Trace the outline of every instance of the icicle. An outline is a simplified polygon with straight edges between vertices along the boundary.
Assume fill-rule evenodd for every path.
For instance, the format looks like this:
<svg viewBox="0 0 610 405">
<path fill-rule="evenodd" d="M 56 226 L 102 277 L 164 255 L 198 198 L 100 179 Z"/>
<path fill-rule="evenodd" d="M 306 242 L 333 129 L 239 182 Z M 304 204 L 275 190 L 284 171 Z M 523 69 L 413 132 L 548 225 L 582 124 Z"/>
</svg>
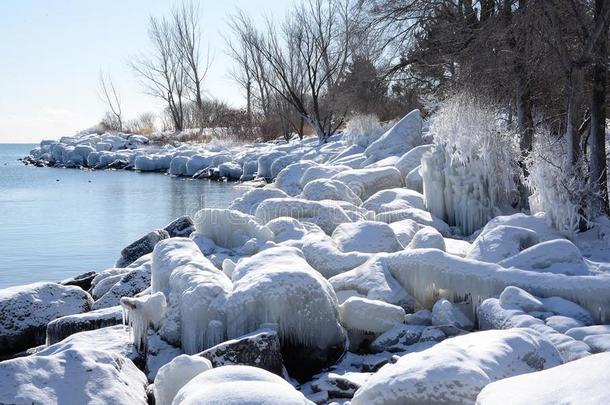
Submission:
<svg viewBox="0 0 610 405">
<path fill-rule="evenodd" d="M 132 341 L 136 346 L 137 350 L 141 352 L 145 351 L 147 346 L 147 336 L 149 325 L 157 328 L 164 315 L 167 305 L 164 293 L 159 292 L 154 294 L 138 298 L 126 297 L 121 298 L 121 304 L 123 311 L 124 322 L 128 322 L 130 329 L 130 337 Z"/>
</svg>

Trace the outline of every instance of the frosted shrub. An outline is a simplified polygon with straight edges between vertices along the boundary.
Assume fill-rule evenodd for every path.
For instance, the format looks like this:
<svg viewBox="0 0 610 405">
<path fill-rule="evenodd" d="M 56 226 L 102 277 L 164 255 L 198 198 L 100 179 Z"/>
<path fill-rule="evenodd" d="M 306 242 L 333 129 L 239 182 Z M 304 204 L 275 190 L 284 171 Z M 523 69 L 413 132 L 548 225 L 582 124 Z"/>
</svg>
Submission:
<svg viewBox="0 0 610 405">
<path fill-rule="evenodd" d="M 351 145 L 356 144 L 365 148 L 380 136 L 382 135 L 385 130 L 385 126 L 381 124 L 377 116 L 373 114 L 359 114 L 351 116 L 346 125 L 345 135 L 344 139 Z"/>
<path fill-rule="evenodd" d="M 470 234 L 482 226 L 490 219 L 508 209 L 518 201 L 517 183 L 519 178 L 518 159 L 519 155 L 518 136 L 503 126 L 499 110 L 496 106 L 476 99 L 467 94 L 461 94 L 444 101 L 431 121 L 430 132 L 434 137 L 436 150 L 431 153 L 426 153 L 422 159 L 422 173 L 426 206 L 433 214 L 460 228 L 466 234 Z"/>
<path fill-rule="evenodd" d="M 566 146 L 564 138 L 554 138 L 546 127 L 536 131 L 534 149 L 527 158 L 526 163 L 529 174 L 526 184 L 533 194 L 529 197 L 530 206 L 532 213 L 541 212 L 546 212 L 546 217 L 552 226 L 570 238 L 579 230 L 579 223 L 592 215 L 584 207 L 591 207 L 585 200 L 592 197 L 594 192 L 578 177 L 574 175 L 574 170 L 565 164 Z"/>
</svg>

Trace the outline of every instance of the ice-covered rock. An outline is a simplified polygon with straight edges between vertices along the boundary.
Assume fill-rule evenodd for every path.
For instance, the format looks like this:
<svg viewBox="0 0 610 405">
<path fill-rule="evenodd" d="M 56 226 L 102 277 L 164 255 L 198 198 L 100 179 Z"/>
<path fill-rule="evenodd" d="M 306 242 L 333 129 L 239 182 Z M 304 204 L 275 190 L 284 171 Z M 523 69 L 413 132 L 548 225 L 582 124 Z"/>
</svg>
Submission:
<svg viewBox="0 0 610 405">
<path fill-rule="evenodd" d="M 239 180 L 243 173 L 242 167 L 238 164 L 234 162 L 226 162 L 218 165 L 219 175 L 221 178 L 225 178 L 229 180 Z"/>
<path fill-rule="evenodd" d="M 404 323 L 405 312 L 402 307 L 394 305 L 381 301 L 358 297 L 351 297 L 339 306 L 340 322 L 347 330 L 381 333 L 388 331 L 396 325 Z"/>
<path fill-rule="evenodd" d="M 413 110 L 380 137 L 368 146 L 365 151 L 368 164 L 378 161 L 389 156 L 399 156 L 407 152 L 422 142 L 421 136 L 422 128 L 422 118 L 419 110 Z"/>
<path fill-rule="evenodd" d="M 345 223 L 338 226 L 332 234 L 332 238 L 342 252 L 362 252 L 367 253 L 394 252 L 402 249 L 401 245 L 397 239 L 391 227 L 385 223 L 372 221 L 363 221 L 354 223 Z"/>
<path fill-rule="evenodd" d="M 128 268 L 128 272 L 121 275 L 119 279 L 100 298 L 96 300 L 92 306 L 92 309 L 96 310 L 115 306 L 120 304 L 120 299 L 123 297 L 132 297 L 147 289 L 151 283 L 151 265 L 148 263 L 136 268 Z"/>
<path fill-rule="evenodd" d="M 610 325 L 591 325 L 593 326 L 588 326 L 572 328 L 565 332 L 566 335 L 578 340 L 583 340 L 589 336 L 610 334 Z"/>
<path fill-rule="evenodd" d="M 540 243 L 523 250 L 514 256 L 504 259 L 498 263 L 504 267 L 512 267 L 530 271 L 547 272 L 570 275 L 586 275 L 590 273 L 579 249 L 571 242 L 566 239 L 556 239 Z"/>
<path fill-rule="evenodd" d="M 122 309 L 118 306 L 107 308 L 72 315 L 68 315 L 55 319 L 47 324 L 46 331 L 46 344 L 51 345 L 60 341 L 73 334 L 89 330 L 93 330 L 115 325 L 121 324 L 123 319 Z"/>
<path fill-rule="evenodd" d="M 249 404 L 286 405 L 314 405 L 309 401 L 289 383 L 280 377 L 263 369 L 247 366 L 225 366 L 212 369 L 199 374 L 182 387 L 174 399 L 173 405 L 202 404 Z"/>
<path fill-rule="evenodd" d="M 194 224 L 190 216 L 185 215 L 176 219 L 167 225 L 164 229 L 169 235 L 169 237 L 188 237 L 194 230 Z"/>
<path fill-rule="evenodd" d="M 90 289 L 92 281 L 96 277 L 98 273 L 92 271 L 89 272 L 83 273 L 73 277 L 70 277 L 59 282 L 59 284 L 67 286 L 76 286 L 86 291 Z"/>
<path fill-rule="evenodd" d="M 401 348 L 418 343 L 423 332 L 427 327 L 423 325 L 398 324 L 377 337 L 370 345 L 370 350 L 374 352 L 392 351 L 395 346 L 400 350 Z"/>
<path fill-rule="evenodd" d="M 407 247 L 410 249 L 431 248 L 438 249 L 444 251 L 446 250 L 445 241 L 442 235 L 435 228 L 428 226 L 424 226 L 415 233 Z"/>
<path fill-rule="evenodd" d="M 406 177 L 412 171 L 421 165 L 421 158 L 425 153 L 430 151 L 434 148 L 434 144 L 427 144 L 414 147 L 403 155 L 396 161 L 395 166 L 401 173 L 402 177 Z"/>
<path fill-rule="evenodd" d="M 411 208 L 425 209 L 422 195 L 417 192 L 403 188 L 395 188 L 380 191 L 371 196 L 362 204 L 362 208 L 373 211 L 377 213 L 392 211 Z"/>
<path fill-rule="evenodd" d="M 293 218 L 287 217 L 279 217 L 268 222 L 266 226 L 273 232 L 274 236 L 273 242 L 278 243 L 282 243 L 290 240 L 297 241 L 301 241 L 308 232 L 306 227 L 299 221 Z"/>
<path fill-rule="evenodd" d="M 562 364 L 561 357 L 553 345 L 541 335 L 533 330 L 523 329 L 477 332 L 446 340 L 422 352 L 408 354 L 402 357 L 394 364 L 385 366 L 371 377 L 355 394 L 351 404 L 358 405 L 424 403 L 447 404 L 472 404 L 481 390 L 489 383 L 509 377 L 550 368 Z"/>
<path fill-rule="evenodd" d="M 162 240 L 170 237 L 169 233 L 163 229 L 161 229 L 152 231 L 124 248 L 121 252 L 121 256 L 117 261 L 115 265 L 117 267 L 127 267 L 139 258 L 144 255 L 152 252 L 157 243 Z"/>
<path fill-rule="evenodd" d="M 393 167 L 382 167 L 378 168 L 353 169 L 344 171 L 333 176 L 331 179 L 340 181 L 347 185 L 351 190 L 363 200 L 367 199 L 379 191 L 392 188 L 402 187 L 404 183 L 399 171 Z"/>
<path fill-rule="evenodd" d="M 277 159 L 286 155 L 286 152 L 280 151 L 276 151 L 265 154 L 262 154 L 258 159 L 257 168 L 258 166 L 258 171 L 257 176 L 268 179 L 272 179 L 271 168 L 272 163 Z"/>
<path fill-rule="evenodd" d="M 223 342 L 200 353 L 199 355 L 209 360 L 214 367 L 219 367 L 229 365 L 244 365 L 261 368 L 281 376 L 283 371 L 283 363 L 278 333 L 271 329 L 262 329 L 241 337 Z"/>
<path fill-rule="evenodd" d="M 318 166 L 313 166 L 306 169 L 301 177 L 300 182 L 300 186 L 304 189 L 307 184 L 315 180 L 326 179 L 330 179 L 336 174 L 341 172 L 345 170 L 349 170 L 351 168 L 349 166 L 337 165 L 316 165 Z"/>
<path fill-rule="evenodd" d="M 405 323 L 415 325 L 432 325 L 432 312 L 426 309 L 422 309 L 414 313 L 407 314 L 405 318 Z"/>
<path fill-rule="evenodd" d="M 404 247 L 408 246 L 416 232 L 419 230 L 420 226 L 414 221 L 409 219 L 404 220 L 395 222 L 389 224 L 390 228 L 393 230 L 396 237 L 400 244 Z"/>
<path fill-rule="evenodd" d="M 15 287 L 0 290 L 0 355 L 4 355 L 18 352 L 34 346 L 44 344 L 47 324 L 51 321 L 60 317 L 89 311 L 93 303 L 92 297 L 86 291 L 74 286 L 64 286 L 59 284 L 42 282 Z"/>
<path fill-rule="evenodd" d="M 431 321 L 433 325 L 452 325 L 464 330 L 472 330 L 474 326 L 472 321 L 452 303 L 444 298 L 435 303 L 432 309 L 432 316 Z"/>
<path fill-rule="evenodd" d="M 135 170 L 146 171 L 165 171 L 169 169 L 172 158 L 172 155 L 156 155 L 140 155 L 136 157 L 134 164 Z"/>
<path fill-rule="evenodd" d="M 233 249 L 243 247 L 247 242 L 251 241 L 258 246 L 260 244 L 273 239 L 273 234 L 266 226 L 262 226 L 251 216 L 238 211 L 226 209 L 202 209 L 196 213 L 194 217 L 195 227 L 198 234 L 213 240 L 216 245 L 224 248 Z"/>
<path fill-rule="evenodd" d="M 275 218 L 284 217 L 291 217 L 303 221 L 311 222 L 317 225 L 328 234 L 332 233 L 338 225 L 347 222 L 351 222 L 350 218 L 344 210 L 337 204 L 330 201 L 313 201 L 295 198 L 273 198 L 265 200 L 259 204 L 255 216 L 258 221 L 264 224 Z"/>
<path fill-rule="evenodd" d="M 561 315 L 573 318 L 581 322 L 585 325 L 590 325 L 594 323 L 594 320 L 591 312 L 579 305 L 573 302 L 560 297 L 550 297 L 546 298 L 540 298 L 546 310 L 554 313 L 558 315 Z"/>
<path fill-rule="evenodd" d="M 602 353 L 544 370 L 512 377 L 493 382 L 485 387 L 478 395 L 476 401 L 476 405 L 493 405 L 505 402 L 510 398 L 510 403 L 516 405 L 527 405 L 531 404 L 544 405 L 567 404 L 601 404 L 610 403 L 610 392 L 606 383 L 610 380 L 610 353 Z"/>
<path fill-rule="evenodd" d="M 180 156 L 180 155 L 172 158 L 170 162 L 169 173 L 176 176 L 182 176 L 187 174 L 187 163 L 191 157 L 187 156 Z"/>
<path fill-rule="evenodd" d="M 406 175 L 405 180 L 405 184 L 406 188 L 410 189 L 423 194 L 423 181 L 421 169 L 421 165 L 412 170 Z"/>
<path fill-rule="evenodd" d="M 306 199 L 315 201 L 324 200 L 336 200 L 345 201 L 357 205 L 363 204 L 361 200 L 350 188 L 340 181 L 328 179 L 320 179 L 309 182 L 305 185 L 301 194 L 301 197 Z"/>
<path fill-rule="evenodd" d="M 169 238 L 157 244 L 153 252 L 153 256 L 151 272 L 151 292 L 169 292 L 170 276 L 173 270 L 180 266 L 195 263 L 206 263 L 207 261 L 195 243 L 191 239 L 185 238 Z"/>
<path fill-rule="evenodd" d="M 466 256 L 467 258 L 487 262 L 496 263 L 515 255 L 524 250 L 538 243 L 539 239 L 536 233 L 529 229 L 513 226 L 501 225 L 480 233 L 478 237 L 474 240 Z"/>
<path fill-rule="evenodd" d="M 308 264 L 298 249 L 287 247 L 275 247 L 261 252 L 238 263 L 233 273 L 233 290 L 226 303 L 228 338 L 236 338 L 259 329 L 260 325 L 270 323 L 277 324 L 286 366 L 289 370 L 306 373 L 316 370 L 333 361 L 343 352 L 345 341 L 344 332 L 339 323 L 338 304 L 334 290 L 328 281 Z"/>
<path fill-rule="evenodd" d="M 484 234 L 499 226 L 510 226 L 528 229 L 536 233 L 540 242 L 556 239 L 560 239 L 563 237 L 560 232 L 551 227 L 547 222 L 546 215 L 543 213 L 539 213 L 532 215 L 528 215 L 521 213 L 510 215 L 495 217 L 488 222 L 481 231 L 481 234 Z"/>
<path fill-rule="evenodd" d="M 412 220 L 423 226 L 430 226 L 438 230 L 443 235 L 450 235 L 450 228 L 445 222 L 429 213 L 428 211 L 416 208 L 409 208 L 407 209 L 403 209 L 379 213 L 375 216 L 375 220 L 390 224 L 394 222 L 402 221 L 408 219 Z"/>
<path fill-rule="evenodd" d="M 331 238 L 326 235 L 321 235 L 315 234 L 313 235 L 308 235 L 303 239 L 303 243 L 301 248 L 308 263 L 325 277 L 329 278 L 353 269 L 367 261 L 371 256 L 371 254 L 356 252 L 344 252 L 339 249 L 337 245 Z"/>
<path fill-rule="evenodd" d="M 561 333 L 564 333 L 570 329 L 585 326 L 582 322 L 570 317 L 559 315 L 554 315 L 545 319 L 545 324 L 550 327 Z"/>
<path fill-rule="evenodd" d="M 542 311 L 545 309 L 543 303 L 536 297 L 520 288 L 513 286 L 507 286 L 502 292 L 499 297 L 500 303 L 503 307 L 516 307 L 521 309 L 526 312 L 538 311 Z"/>
<path fill-rule="evenodd" d="M 610 331 L 609 333 L 601 334 L 589 335 L 583 338 L 583 342 L 590 347 L 591 353 L 595 353 L 610 352 Z"/>
<path fill-rule="evenodd" d="M 267 199 L 274 198 L 283 198 L 290 197 L 280 189 L 264 187 L 266 188 L 255 188 L 247 192 L 240 197 L 232 201 L 227 209 L 240 211 L 246 214 L 252 215 L 256 214 L 256 210 L 261 202 Z"/>
<path fill-rule="evenodd" d="M 213 367 L 209 360 L 195 355 L 191 356 L 183 354 L 176 357 L 171 361 L 160 368 L 154 380 L 154 396 L 156 405 L 171 405 L 176 395 L 180 389 L 195 377 L 205 371 L 212 369 Z"/>
</svg>

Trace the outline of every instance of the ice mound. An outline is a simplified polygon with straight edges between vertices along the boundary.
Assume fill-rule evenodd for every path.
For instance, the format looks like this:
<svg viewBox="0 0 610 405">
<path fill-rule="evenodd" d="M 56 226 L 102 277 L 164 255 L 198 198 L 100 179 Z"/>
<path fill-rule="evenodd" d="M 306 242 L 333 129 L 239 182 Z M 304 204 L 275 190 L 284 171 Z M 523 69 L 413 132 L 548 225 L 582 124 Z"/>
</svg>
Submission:
<svg viewBox="0 0 610 405">
<path fill-rule="evenodd" d="M 268 228 L 257 223 L 253 217 L 238 211 L 226 209 L 202 209 L 196 213 L 194 217 L 195 227 L 197 233 L 210 239 L 218 246 L 230 249 L 233 249 L 241 247 L 251 240 L 258 245 L 273 239 L 273 234 Z"/>
<path fill-rule="evenodd" d="M 358 297 L 349 298 L 339 306 L 340 322 L 348 330 L 383 333 L 389 330 L 396 325 L 404 323 L 405 316 L 405 312 L 402 307 L 394 305 L 381 301 Z"/>
<path fill-rule="evenodd" d="M 209 360 L 200 356 L 191 356 L 183 354 L 175 358 L 171 361 L 160 368 L 154 380 L 154 393 L 156 405 L 172 405 L 173 400 L 180 389 L 195 377 L 205 371 L 212 369 L 212 365 Z"/>
<path fill-rule="evenodd" d="M 562 364 L 561 357 L 553 345 L 537 332 L 527 329 L 514 329 L 503 331 L 493 331 L 477 332 L 448 339 L 422 352 L 408 354 L 402 357 L 394 364 L 384 366 L 367 381 L 355 394 L 351 404 L 356 405 L 398 404 L 415 403 L 458 404 L 472 404 L 481 390 L 489 383 L 505 378 L 550 368 Z"/>
<path fill-rule="evenodd" d="M 206 371 L 198 375 L 182 387 L 174 399 L 173 405 L 201 404 L 210 405 L 235 404 L 297 405 L 313 405 L 313 403 L 307 400 L 304 396 L 285 380 L 265 370 L 249 366 L 224 366 Z"/>
<path fill-rule="evenodd" d="M 182 237 L 166 239 L 158 243 L 153 250 L 153 256 L 151 272 L 151 289 L 152 293 L 159 292 L 168 292 L 170 275 L 174 269 L 180 266 L 192 263 L 201 263 L 205 264 L 207 261 L 196 244 L 191 239 Z"/>
<path fill-rule="evenodd" d="M 372 221 L 362 221 L 353 223 L 345 223 L 338 226 L 334 231 L 332 235 L 333 240 L 341 251 L 346 252 L 359 252 L 368 253 L 393 252 L 403 249 L 398 241 L 391 227 L 385 223 Z"/>
</svg>

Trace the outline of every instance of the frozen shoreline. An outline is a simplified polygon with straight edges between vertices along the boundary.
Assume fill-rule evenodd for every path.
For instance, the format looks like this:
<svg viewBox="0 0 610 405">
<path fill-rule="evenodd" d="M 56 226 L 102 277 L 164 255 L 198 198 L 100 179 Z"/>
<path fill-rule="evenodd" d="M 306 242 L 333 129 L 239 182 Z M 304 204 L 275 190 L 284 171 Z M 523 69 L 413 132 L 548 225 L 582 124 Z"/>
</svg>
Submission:
<svg viewBox="0 0 610 405">
<path fill-rule="evenodd" d="M 133 403 L 146 403 L 146 377 L 153 383 L 155 399 L 169 401 L 221 394 L 208 384 L 252 382 L 244 390 L 258 399 L 264 389 L 278 389 L 277 401 L 328 403 L 352 400 L 352 404 L 434 401 L 439 395 L 452 403 L 472 403 L 484 388 L 483 400 L 494 395 L 494 389 L 504 389 L 498 381 L 521 375 L 517 381 L 527 386 L 527 377 L 544 378 L 545 369 L 557 370 L 585 360 L 600 370 L 607 368 L 608 357 L 594 353 L 609 351 L 610 283 L 610 263 L 600 262 L 596 251 L 610 240 L 607 222 L 571 241 L 548 225 L 544 213 L 530 215 L 491 211 L 471 185 L 464 185 L 436 151 L 417 110 L 384 132 L 335 135 L 321 146 L 314 137 L 282 143 L 150 147 L 145 137 L 85 134 L 55 143 L 44 141 L 31 154 L 33 164 L 167 172 L 171 175 L 272 183 L 251 190 L 231 203 L 227 209 L 205 209 L 143 236 L 122 251 L 115 267 L 60 284 L 45 283 L 0 290 L 0 314 L 12 322 L 0 324 L 0 339 L 6 356 L 46 343 L 51 345 L 0 365 L 0 402 L 11 402 L 11 394 L 35 401 L 40 392 L 24 388 L 36 383 L 35 369 L 59 362 L 76 371 L 89 358 L 101 364 L 90 382 L 98 386 L 99 399 L 112 392 Z M 111 361 L 90 345 L 107 345 L 107 352 L 129 365 L 124 372 L 103 368 Z M 67 389 L 58 377 L 51 376 L 48 383 L 58 398 Z M 590 389 L 587 378 L 572 387 L 574 394 Z M 129 335 L 118 325 L 125 316 L 130 329 Z M 81 357 L 66 360 L 69 348 Z M 265 363 L 267 371 L 249 367 Z M 453 201 L 464 201 L 465 207 L 456 207 Z M 451 181 L 453 196 L 444 187 Z M 53 302 L 41 312 L 39 304 Z M 7 376 L 14 374 L 26 376 L 19 380 Z M 126 387 L 117 388 L 117 381 L 125 381 Z"/>
</svg>

